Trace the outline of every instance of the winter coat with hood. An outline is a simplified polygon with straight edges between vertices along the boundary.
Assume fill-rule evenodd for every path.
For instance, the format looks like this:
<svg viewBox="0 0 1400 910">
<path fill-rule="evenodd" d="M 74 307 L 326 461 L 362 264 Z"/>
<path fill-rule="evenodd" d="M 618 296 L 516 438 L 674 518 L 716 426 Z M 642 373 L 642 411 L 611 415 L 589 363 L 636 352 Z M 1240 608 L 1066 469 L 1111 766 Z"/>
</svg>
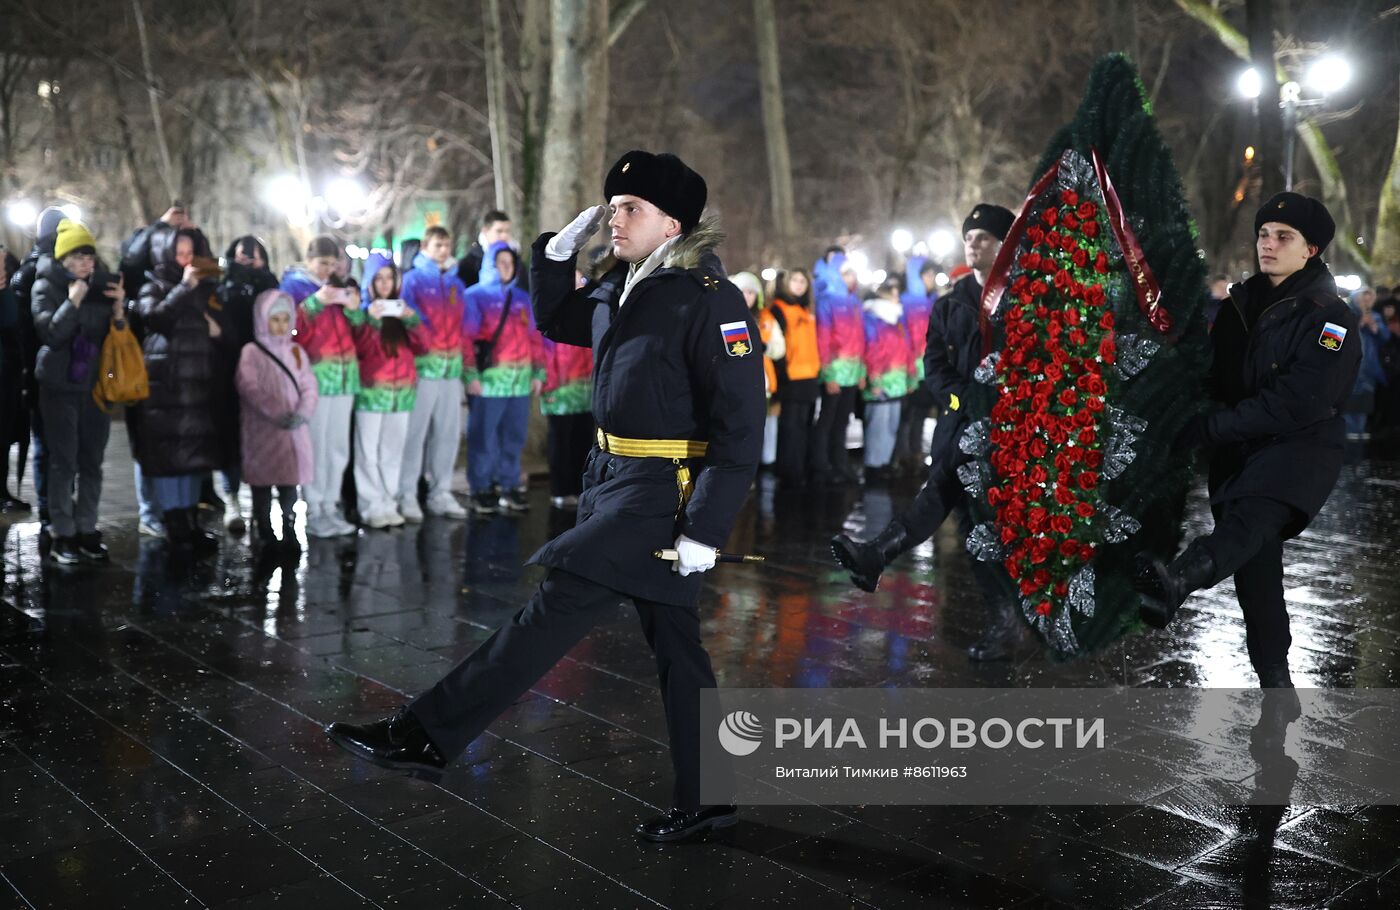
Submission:
<svg viewBox="0 0 1400 910">
<path fill-rule="evenodd" d="M 321 397 L 354 395 L 359 387 L 358 364 L 351 327 L 346 317 L 346 300 L 353 300 L 353 291 L 327 284 L 324 289 L 302 266 L 293 266 L 283 274 L 280 286 L 298 305 L 296 324 L 296 341 L 310 359 Z"/>
<path fill-rule="evenodd" d="M 239 415 L 240 401 L 235 382 L 238 361 L 243 347 L 254 339 L 253 311 L 256 298 L 263 292 L 278 287 L 277 279 L 266 265 L 268 261 L 266 248 L 257 238 L 248 235 L 237 239 L 225 251 L 223 262 L 224 275 L 218 282 L 216 293 L 217 301 L 223 310 L 221 324 L 226 325 L 231 334 L 219 347 L 219 360 L 217 367 L 219 398 L 221 405 L 216 416 L 220 432 L 221 446 L 228 463 L 237 465 L 241 434 Z M 236 262 L 234 257 L 241 247 L 246 254 L 256 248 L 265 264 L 261 269 Z"/>
<path fill-rule="evenodd" d="M 406 340 L 391 351 L 383 333 L 386 320 L 374 318 L 369 311 L 372 302 L 374 278 L 383 267 L 394 269 L 392 258 L 376 252 L 369 257 L 364 272 L 362 308 L 345 313 L 352 327 L 359 364 L 361 386 L 355 397 L 355 410 L 382 413 L 402 413 L 412 411 L 416 400 L 417 373 L 414 359 L 427 351 L 425 332 L 416 313 L 407 308 L 398 320 L 406 331 Z M 397 292 L 397 272 L 395 268 L 395 284 Z"/>
<path fill-rule="evenodd" d="M 907 262 L 905 292 L 901 295 L 915 356 L 917 382 L 922 381 L 925 375 L 924 355 L 926 350 L 928 329 L 933 309 L 939 295 L 935 292 L 926 292 L 921 273 L 924 264 L 927 260 L 921 256 L 912 256 Z"/>
<path fill-rule="evenodd" d="M 50 389 L 73 392 L 90 393 L 96 382 L 101 346 L 109 330 L 112 317 L 112 300 L 105 295 L 106 284 L 117 278 L 99 261 L 88 281 L 88 290 L 80 308 L 68 300 L 69 272 L 53 257 L 51 241 L 48 250 L 38 258 L 30 295 L 30 309 L 38 347 L 34 375 L 39 385 Z"/>
<path fill-rule="evenodd" d="M 269 317 L 279 308 L 291 317 L 295 308 L 290 295 L 280 290 L 268 290 L 259 295 L 254 307 L 255 341 L 244 347 L 239 360 L 236 382 L 242 403 L 240 412 L 243 479 L 252 486 L 308 484 L 313 481 L 314 465 L 310 433 L 307 425 L 318 403 L 318 384 L 306 353 L 289 333 L 275 337 L 269 330 Z M 284 423 L 293 413 L 302 419 L 302 424 L 290 430 Z"/>
<path fill-rule="evenodd" d="M 917 380 L 911 333 L 901 302 L 896 299 L 875 296 L 864 303 L 865 350 L 863 355 L 867 381 L 863 393 L 865 401 L 889 401 L 901 398 L 912 390 Z"/>
<path fill-rule="evenodd" d="M 863 352 L 865 335 L 862 302 L 858 295 L 848 290 L 839 271 L 846 258 L 838 253 L 829 263 L 819 259 L 813 270 L 813 282 L 816 299 L 815 310 L 819 354 L 822 366 L 819 376 L 821 383 L 836 382 L 843 388 L 856 386 L 864 376 Z"/>
<path fill-rule="evenodd" d="M 428 352 L 418 358 L 416 363 L 419 379 L 459 379 L 463 372 L 462 348 L 463 305 L 467 291 L 457 276 L 457 262 L 450 262 L 446 269 L 440 268 L 436 262 L 420 252 L 414 258 L 411 270 L 404 276 L 401 294 L 406 303 L 422 319 L 427 338 Z"/>
<path fill-rule="evenodd" d="M 152 253 L 156 265 L 143 286 L 134 308 L 146 330 L 142 346 L 149 382 L 150 396 L 130 410 L 136 458 L 147 476 L 174 476 L 201 472 L 224 466 L 228 454 L 221 444 L 226 435 L 220 429 L 220 365 L 226 361 L 233 330 L 217 298 L 217 280 L 204 279 L 191 288 L 182 282 L 183 269 L 175 262 L 177 238 L 189 235 L 195 242 L 195 256 L 209 256 L 208 243 L 197 229 L 184 229 L 160 238 Z M 212 337 L 207 316 L 219 324 L 220 336 Z"/>
<path fill-rule="evenodd" d="M 537 380 L 543 383 L 547 377 L 541 336 L 535 325 L 529 294 L 517 288 L 515 280 L 502 282 L 495 268 L 496 257 L 503 252 L 510 253 L 519 269 L 518 257 L 508 243 L 499 240 L 489 248 L 480 273 L 480 282 L 466 291 L 461 338 L 464 382 L 481 381 L 483 398 L 518 397 L 531 395 L 531 382 Z M 487 364 L 477 364 L 474 347 L 477 342 L 490 342 L 496 336 Z"/>
<path fill-rule="evenodd" d="M 817 378 L 820 374 L 821 364 L 815 316 L 811 308 L 800 300 L 792 299 L 780 292 L 776 294 L 768 309 L 784 336 L 784 353 L 782 358 L 773 360 L 777 381 L 777 398 L 781 401 L 815 401 L 820 394 Z"/>
<path fill-rule="evenodd" d="M 658 249 L 639 271 L 656 266 L 625 289 L 630 266 L 607 256 L 584 288 L 575 287 L 576 259 L 557 263 L 543 254 L 552 232 L 539 236 L 531 252 L 531 300 L 542 331 L 557 342 L 591 346 L 595 357 L 592 412 L 599 428 L 622 438 L 688 440 L 707 442 L 706 454 L 686 461 L 694 479 L 694 493 L 681 505 L 675 464 L 670 458 L 624 458 L 593 449 L 587 460 L 576 525 L 535 552 L 530 562 L 568 571 L 628 595 L 688 607 L 698 602 L 704 580 L 699 572 L 682 577 L 651 553 L 672 543 L 680 532 L 707 546 L 722 548 L 749 493 L 760 458 L 766 407 L 761 355 L 756 350 L 757 328 L 738 289 L 726 280 L 723 267 L 713 249 L 723 237 L 713 219 L 706 218 L 693 230 Z"/>
<path fill-rule="evenodd" d="M 1335 280 L 1318 255 L 1274 288 L 1263 273 L 1230 287 L 1231 300 L 1221 307 L 1211 334 L 1213 356 L 1211 375 L 1214 396 L 1225 407 L 1207 417 L 1203 437 L 1212 447 L 1209 486 L 1213 505 L 1244 497 L 1262 497 L 1284 502 L 1297 510 L 1296 520 L 1283 530 L 1287 538 L 1301 533 L 1325 502 L 1337 480 L 1343 462 L 1345 429 L 1342 411 L 1352 391 L 1362 356 L 1356 316 L 1337 294 Z"/>
</svg>

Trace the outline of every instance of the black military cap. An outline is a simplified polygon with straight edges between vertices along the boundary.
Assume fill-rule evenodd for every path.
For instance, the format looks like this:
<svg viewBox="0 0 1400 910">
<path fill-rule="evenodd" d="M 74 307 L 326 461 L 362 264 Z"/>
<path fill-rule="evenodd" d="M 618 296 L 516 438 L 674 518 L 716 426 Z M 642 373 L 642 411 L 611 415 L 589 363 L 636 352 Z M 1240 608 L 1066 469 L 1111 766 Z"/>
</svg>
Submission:
<svg viewBox="0 0 1400 910">
<path fill-rule="evenodd" d="M 647 200 L 681 223 L 683 232 L 689 232 L 698 224 L 707 200 L 707 187 L 703 178 L 674 155 L 667 153 L 655 154 L 640 150 L 633 150 L 625 153 L 611 168 L 604 182 L 604 197 L 610 199 L 617 195 L 632 195 Z"/>
<path fill-rule="evenodd" d="M 1325 249 L 1334 237 L 1336 226 L 1333 218 L 1323 203 L 1316 199 L 1292 192 L 1279 192 L 1270 198 L 1256 213 L 1254 227 L 1256 234 L 1263 224 L 1273 222 L 1289 225 L 1300 231 L 1307 243 L 1317 246 L 1320 254 Z"/>
<path fill-rule="evenodd" d="M 1008 209 L 994 204 L 980 203 L 974 207 L 963 223 L 961 232 L 964 236 L 973 229 L 983 229 L 1000 240 L 1004 240 L 1014 220 L 1015 215 Z"/>
</svg>

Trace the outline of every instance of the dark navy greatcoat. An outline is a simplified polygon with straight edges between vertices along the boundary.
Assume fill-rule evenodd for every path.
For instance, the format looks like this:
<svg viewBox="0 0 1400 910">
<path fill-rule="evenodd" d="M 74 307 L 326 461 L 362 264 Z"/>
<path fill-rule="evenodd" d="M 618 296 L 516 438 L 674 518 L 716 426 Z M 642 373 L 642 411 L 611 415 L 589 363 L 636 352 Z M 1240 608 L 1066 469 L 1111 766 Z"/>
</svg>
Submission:
<svg viewBox="0 0 1400 910">
<path fill-rule="evenodd" d="M 1342 411 L 1357 375 L 1362 352 L 1355 314 L 1337 295 L 1334 278 L 1318 261 L 1282 284 L 1276 302 L 1256 295 L 1270 295 L 1266 276 L 1261 274 L 1231 288 L 1231 298 L 1220 309 L 1212 331 L 1213 360 L 1212 381 L 1223 408 L 1207 419 L 1205 437 L 1214 448 L 1210 468 L 1211 502 L 1217 506 L 1243 497 L 1264 497 L 1284 502 L 1298 511 L 1298 520 L 1284 529 L 1286 537 L 1296 536 L 1320 510 L 1338 479 L 1342 463 L 1345 433 Z M 1250 324 L 1252 296 L 1259 311 Z"/>
<path fill-rule="evenodd" d="M 556 342 L 591 347 L 594 353 L 592 413 L 598 427 L 620 438 L 707 441 L 707 455 L 688 462 L 696 485 L 688 505 L 681 511 L 675 463 L 665 458 L 627 458 L 593 449 L 588 456 L 576 525 L 537 550 L 529 562 L 570 572 L 628 595 L 658 602 L 691 606 L 699 600 L 702 575 L 681 576 L 652 552 L 671 547 L 679 534 L 721 549 L 749 492 L 760 459 L 765 412 L 765 382 L 758 331 L 739 290 L 725 278 L 722 266 L 711 249 L 718 236 L 704 223 L 673 245 L 662 267 L 635 284 L 624 305 L 618 305 L 629 265 L 613 264 L 584 287 L 575 289 L 575 260 L 551 262 L 543 250 L 552 233 L 543 234 L 533 245 L 530 274 L 531 300 L 539 331 Z"/>
</svg>

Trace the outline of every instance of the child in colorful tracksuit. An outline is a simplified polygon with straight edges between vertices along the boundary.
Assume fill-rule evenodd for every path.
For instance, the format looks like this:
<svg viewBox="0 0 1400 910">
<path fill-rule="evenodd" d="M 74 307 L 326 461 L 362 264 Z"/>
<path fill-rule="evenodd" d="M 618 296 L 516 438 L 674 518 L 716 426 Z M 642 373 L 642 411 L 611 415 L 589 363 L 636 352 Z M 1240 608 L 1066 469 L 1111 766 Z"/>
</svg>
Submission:
<svg viewBox="0 0 1400 910">
<path fill-rule="evenodd" d="M 297 301 L 296 340 L 308 356 L 318 385 L 319 403 L 309 425 L 315 462 L 314 478 L 304 491 L 307 507 L 307 534 L 316 537 L 331 537 L 354 533 L 356 527 L 345 520 L 340 507 L 341 488 L 349 458 L 352 412 L 355 394 L 359 389 L 359 375 L 352 330 L 345 312 L 359 308 L 361 300 L 348 288 L 337 286 L 332 274 L 341 252 L 337 242 L 323 235 L 310 242 L 307 266 L 290 268 L 282 277 L 281 288 Z"/>
<path fill-rule="evenodd" d="M 526 439 L 530 396 L 541 392 L 546 376 L 542 338 L 536 328 L 528 294 L 517 288 L 518 256 L 505 241 L 497 241 L 487 251 L 481 272 L 481 283 L 468 290 L 463 315 L 463 355 L 469 400 L 467 438 L 468 454 L 467 472 L 474 512 L 487 515 L 500 509 L 523 511 L 528 507 L 520 484 L 520 459 Z M 478 362 L 476 352 L 486 347 L 485 362 Z M 491 262 L 496 274 L 490 275 Z"/>
<path fill-rule="evenodd" d="M 294 512 L 298 484 L 307 485 L 314 479 L 314 455 L 308 426 L 318 406 L 317 382 L 308 356 L 292 337 L 296 306 L 285 291 L 274 289 L 262 292 L 254 301 L 253 342 L 243 346 L 234 380 L 240 399 L 240 442 L 242 475 L 252 488 L 254 539 L 262 547 L 276 544 L 270 513 L 272 497 L 275 488 L 282 515 L 282 546 L 295 549 Z"/>
<path fill-rule="evenodd" d="M 916 366 L 916 382 L 901 406 L 900 425 L 896 441 L 895 460 L 907 465 L 907 472 L 912 476 L 924 475 L 923 430 L 925 422 L 934 404 L 932 394 L 923 386 L 924 370 L 923 357 L 927 342 L 928 328 L 934 304 L 938 297 L 935 280 L 937 268 L 933 262 L 922 256 L 911 256 L 907 263 L 905 292 L 901 295 L 909 330 Z"/>
<path fill-rule="evenodd" d="M 582 490 L 582 477 L 586 458 L 595 441 L 596 428 L 591 411 L 591 376 L 593 364 L 591 348 L 558 343 L 548 338 L 541 338 L 546 377 L 540 400 L 541 413 L 546 417 L 548 428 L 546 444 L 551 502 L 556 509 L 574 506 Z M 576 277 L 579 288 L 586 284 L 586 277 L 579 273 Z"/>
<path fill-rule="evenodd" d="M 872 469 L 878 474 L 888 468 L 894 448 L 899 424 L 901 401 L 914 386 L 917 376 L 910 329 L 900 297 L 897 280 L 889 280 L 880 288 L 879 295 L 863 303 L 865 344 L 863 359 L 866 372 L 866 381 L 863 392 L 865 403 L 864 461 L 869 473 Z"/>
<path fill-rule="evenodd" d="M 852 481 L 855 476 L 848 463 L 846 451 L 846 428 L 855 405 L 856 395 L 865 378 L 863 355 L 865 340 L 863 313 L 854 268 L 838 251 L 817 262 L 813 272 L 816 300 L 815 310 L 821 371 L 818 378 L 822 388 L 821 408 L 812 437 L 812 473 L 815 481 Z"/>
<path fill-rule="evenodd" d="M 453 518 L 465 517 L 465 512 L 451 494 L 451 483 L 461 436 L 461 413 L 463 360 L 462 323 L 466 289 L 457 275 L 456 259 L 438 261 L 421 252 L 414 257 L 412 269 L 404 276 L 401 296 L 422 322 L 426 352 L 416 358 L 417 391 L 408 426 L 398 492 L 399 513 L 409 522 L 420 522 L 424 515 L 418 504 L 418 480 L 426 474 L 429 482 L 425 505 L 428 513 Z M 441 242 L 428 235 L 424 243 Z"/>
<path fill-rule="evenodd" d="M 397 268 L 390 257 L 376 252 L 369 257 L 364 272 L 363 308 L 345 313 L 352 327 L 360 371 L 360 388 L 355 397 L 355 448 L 354 473 L 359 512 L 370 528 L 396 527 L 405 523 L 397 508 L 401 468 L 408 425 L 416 395 L 415 357 L 427 353 L 420 318 L 404 305 L 401 317 L 384 315 L 385 306 L 401 305 Z"/>
</svg>

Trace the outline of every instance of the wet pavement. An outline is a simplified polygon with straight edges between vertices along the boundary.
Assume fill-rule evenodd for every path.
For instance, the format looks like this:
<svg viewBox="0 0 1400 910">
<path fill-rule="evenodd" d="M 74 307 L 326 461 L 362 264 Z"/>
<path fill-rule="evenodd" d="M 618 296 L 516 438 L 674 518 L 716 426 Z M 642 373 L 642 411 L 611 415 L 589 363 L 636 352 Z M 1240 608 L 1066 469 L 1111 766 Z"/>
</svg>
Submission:
<svg viewBox="0 0 1400 910">
<path fill-rule="evenodd" d="M 434 783 L 396 775 L 350 759 L 320 732 L 330 719 L 379 717 L 431 682 L 522 605 L 541 575 L 522 561 L 573 517 L 550 511 L 544 489 L 534 488 L 527 516 L 448 522 L 312 543 L 295 567 L 257 566 L 244 543 L 230 538 L 216 560 L 172 566 L 159 542 L 137 537 L 129 458 L 113 433 L 102 524 L 114 556 L 111 566 L 73 571 L 40 565 L 36 522 L 6 526 L 0 657 L 0 908 L 116 906 L 533 907 L 1379 907 L 1400 905 L 1400 809 L 1372 805 L 1239 807 L 1234 791 L 1182 786 L 1153 807 L 747 807 L 732 834 L 696 846 L 662 847 L 635 842 L 631 825 L 667 806 L 670 773 L 653 661 L 630 609 L 620 607 Z M 830 561 L 826 541 L 837 528 L 884 524 L 911 486 L 778 494 L 764 477 L 731 539 L 731 550 L 766 553 L 767 566 L 720 566 L 701 605 L 705 634 L 722 687 L 1254 686 L 1231 584 L 1192 599 L 1171 631 L 1122 641 L 1091 660 L 1052 664 L 1029 647 L 1016 661 L 979 668 L 964 657 L 979 615 L 966 558 L 949 527 L 900 562 L 873 596 L 853 590 Z M 1400 461 L 1371 453 L 1349 466 L 1321 518 L 1286 550 L 1295 682 L 1322 687 L 1391 687 L 1400 684 L 1400 596 L 1393 553 L 1400 531 Z M 1199 492 L 1191 510 L 1196 527 L 1209 520 Z"/>
</svg>

